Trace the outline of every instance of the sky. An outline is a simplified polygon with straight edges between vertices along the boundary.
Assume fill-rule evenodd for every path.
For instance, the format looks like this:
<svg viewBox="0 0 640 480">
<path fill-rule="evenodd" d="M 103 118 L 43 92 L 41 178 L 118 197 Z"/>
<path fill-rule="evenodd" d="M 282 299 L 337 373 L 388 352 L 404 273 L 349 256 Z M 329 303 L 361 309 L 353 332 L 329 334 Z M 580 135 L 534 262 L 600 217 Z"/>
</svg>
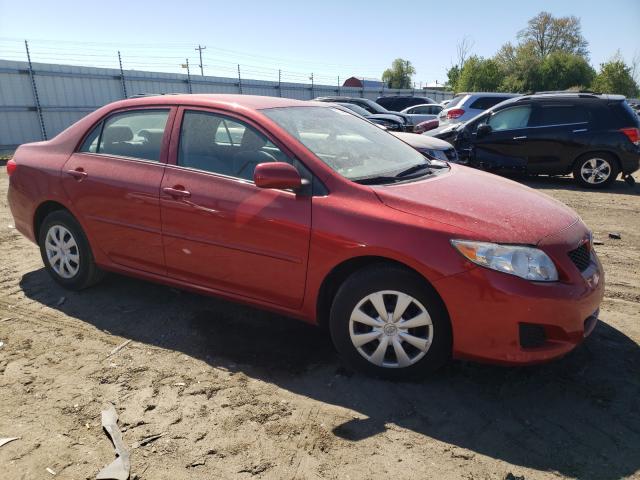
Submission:
<svg viewBox="0 0 640 480">
<path fill-rule="evenodd" d="M 575 15 L 581 18 L 583 33 L 589 43 L 592 65 L 596 68 L 619 50 L 626 62 L 640 56 L 640 0 L 544 0 L 532 1 L 476 0 L 399 2 L 330 0 L 314 1 L 255 1 L 251 0 L 213 1 L 109 0 L 103 3 L 56 0 L 0 0 L 0 58 L 25 60 L 24 39 L 28 39 L 33 61 L 117 67 L 117 51 L 121 50 L 124 67 L 158 71 L 180 71 L 188 56 L 192 74 L 199 73 L 197 45 L 204 45 L 203 60 L 205 75 L 236 76 L 238 63 L 245 78 L 277 79 L 279 69 L 284 81 L 307 81 L 312 72 L 316 83 L 335 83 L 349 76 L 380 78 L 383 71 L 398 57 L 410 60 L 416 68 L 415 85 L 446 81 L 446 71 L 456 60 L 456 44 L 466 37 L 472 44 L 471 54 L 490 57 L 507 41 L 515 42 L 518 31 L 525 27 L 528 20 L 544 9 L 556 16 Z"/>
</svg>

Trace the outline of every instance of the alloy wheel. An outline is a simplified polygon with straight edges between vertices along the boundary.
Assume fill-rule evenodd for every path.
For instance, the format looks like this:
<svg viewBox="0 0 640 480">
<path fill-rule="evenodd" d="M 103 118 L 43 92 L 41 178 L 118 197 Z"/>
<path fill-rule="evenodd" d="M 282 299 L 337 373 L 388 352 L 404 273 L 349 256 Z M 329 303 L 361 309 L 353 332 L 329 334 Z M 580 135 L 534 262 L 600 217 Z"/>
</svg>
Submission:
<svg viewBox="0 0 640 480">
<path fill-rule="evenodd" d="M 592 158 L 583 163 L 580 170 L 580 175 L 585 182 L 595 185 L 603 183 L 610 177 L 612 169 L 610 164 L 606 159 L 598 158 Z"/>
<path fill-rule="evenodd" d="M 367 360 L 376 366 L 388 368 L 403 368 L 413 365 L 426 355 L 433 341 L 433 324 L 427 309 L 415 298 L 402 292 L 390 290 L 385 290 L 369 294 L 360 301 L 352 311 L 349 322 L 349 330 L 351 341 L 358 352 Z"/>
<path fill-rule="evenodd" d="M 73 278 L 78 272 L 80 268 L 80 258 L 78 246 L 76 240 L 68 229 L 61 225 L 52 225 L 47 232 L 45 240 L 45 249 L 48 262 L 52 269 L 61 277 L 65 279 Z"/>
</svg>

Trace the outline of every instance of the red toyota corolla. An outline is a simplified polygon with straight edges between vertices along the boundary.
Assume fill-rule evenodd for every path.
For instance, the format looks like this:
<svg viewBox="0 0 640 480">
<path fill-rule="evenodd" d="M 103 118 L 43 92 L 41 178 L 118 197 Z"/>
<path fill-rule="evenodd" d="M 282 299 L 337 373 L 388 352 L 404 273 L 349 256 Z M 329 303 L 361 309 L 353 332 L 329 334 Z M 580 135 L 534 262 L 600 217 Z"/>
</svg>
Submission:
<svg viewBox="0 0 640 480">
<path fill-rule="evenodd" d="M 6 166 L 10 176 L 9 201 L 17 229 L 39 245 L 45 266 L 55 280 L 69 289 L 82 289 L 97 282 L 109 270 L 244 302 L 329 327 L 335 346 L 346 362 L 363 370 L 392 378 L 437 369 L 452 356 L 508 364 L 541 362 L 566 354 L 594 329 L 604 288 L 603 270 L 592 248 L 589 230 L 572 210 L 547 196 L 503 178 L 462 167 L 428 159 L 391 134 L 332 105 L 268 97 L 221 95 L 168 95 L 119 101 L 95 111 L 51 140 L 21 146 Z"/>
</svg>

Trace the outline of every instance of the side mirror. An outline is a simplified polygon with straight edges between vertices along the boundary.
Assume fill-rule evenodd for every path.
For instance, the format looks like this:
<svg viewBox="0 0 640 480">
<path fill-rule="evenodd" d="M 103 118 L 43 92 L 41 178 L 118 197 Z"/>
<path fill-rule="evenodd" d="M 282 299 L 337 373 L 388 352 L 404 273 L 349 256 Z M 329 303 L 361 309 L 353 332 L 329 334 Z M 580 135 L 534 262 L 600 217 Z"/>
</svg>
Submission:
<svg viewBox="0 0 640 480">
<path fill-rule="evenodd" d="M 489 125 L 485 123 L 481 123 L 477 128 L 476 133 L 478 138 L 483 137 L 490 134 L 492 131 L 492 127 Z"/>
<path fill-rule="evenodd" d="M 298 171 L 290 164 L 283 162 L 267 162 L 256 165 L 254 172 L 254 181 L 256 185 L 261 188 L 280 189 L 299 189 L 302 185 L 302 179 Z"/>
</svg>

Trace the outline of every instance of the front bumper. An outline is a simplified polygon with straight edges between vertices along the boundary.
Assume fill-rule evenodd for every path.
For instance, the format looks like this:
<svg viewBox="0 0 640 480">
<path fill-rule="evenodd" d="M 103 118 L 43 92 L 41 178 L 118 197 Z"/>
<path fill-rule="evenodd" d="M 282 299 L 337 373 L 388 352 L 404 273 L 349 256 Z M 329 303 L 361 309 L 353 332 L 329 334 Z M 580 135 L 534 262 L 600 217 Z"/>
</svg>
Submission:
<svg viewBox="0 0 640 480">
<path fill-rule="evenodd" d="M 583 341 L 594 330 L 597 320 L 598 310 L 604 294 L 604 272 L 594 251 L 589 266 L 582 272 L 568 259 L 557 259 L 558 250 L 566 256 L 566 249 L 555 244 L 554 248 L 545 249 L 552 257 L 560 272 L 560 281 L 547 283 L 529 281 L 507 274 L 480 267 L 476 267 L 462 273 L 436 281 L 434 285 L 446 304 L 451 320 L 453 332 L 453 357 L 510 365 L 539 363 L 563 356 Z M 536 342 L 523 337 L 523 332 L 536 331 Z"/>
</svg>

